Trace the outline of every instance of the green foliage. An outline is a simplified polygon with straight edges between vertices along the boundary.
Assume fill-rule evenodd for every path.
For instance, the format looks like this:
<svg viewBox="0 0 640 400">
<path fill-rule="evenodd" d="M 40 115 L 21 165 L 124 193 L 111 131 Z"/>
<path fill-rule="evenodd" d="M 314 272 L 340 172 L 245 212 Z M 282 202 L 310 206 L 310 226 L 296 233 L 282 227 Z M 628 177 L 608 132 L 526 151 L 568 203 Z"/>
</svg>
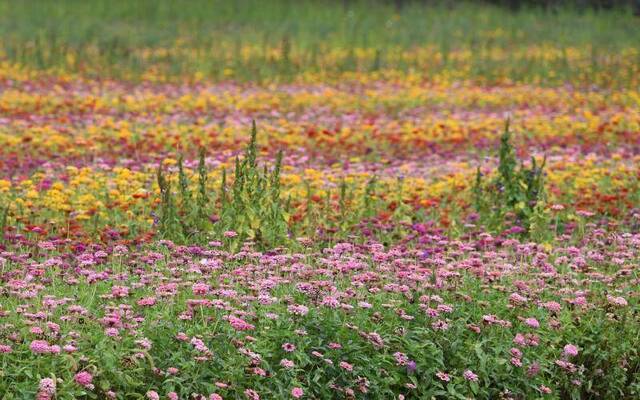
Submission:
<svg viewBox="0 0 640 400">
<path fill-rule="evenodd" d="M 500 145 L 498 153 L 499 161 L 497 172 L 491 181 L 485 183 L 479 167 L 478 167 L 474 184 L 472 188 L 472 196 L 475 209 L 480 214 L 481 220 L 489 228 L 494 231 L 504 229 L 508 222 L 512 222 L 524 229 L 527 234 L 533 229 L 538 235 L 547 228 L 548 222 L 544 208 L 545 203 L 544 170 L 546 159 L 539 165 L 534 157 L 531 157 L 530 166 L 526 166 L 522 161 L 519 165 L 511 140 L 510 123 L 507 119 L 504 131 L 500 139 Z M 515 217 L 514 221 L 508 221 L 510 217 Z"/>
<path fill-rule="evenodd" d="M 9 206 L 5 206 L 1 208 L 0 209 L 0 242 L 5 240 L 4 239 L 5 231 L 7 226 L 9 211 Z"/>
<path fill-rule="evenodd" d="M 158 169 L 158 185 L 160 189 L 160 202 L 159 231 L 162 237 L 178 242 L 201 242 L 227 234 L 230 238 L 229 243 L 232 248 L 237 248 L 238 244 L 246 240 L 254 241 L 262 248 L 274 247 L 286 243 L 288 235 L 288 214 L 280 197 L 280 177 L 283 157 L 282 152 L 278 153 L 274 167 L 270 172 L 265 164 L 262 168 L 258 163 L 257 129 L 254 121 L 252 126 L 251 137 L 243 158 L 236 157 L 232 185 L 228 187 L 226 170 L 223 170 L 220 186 L 219 204 L 213 201 L 213 194 L 207 184 L 208 174 L 205 162 L 205 150 L 201 149 L 199 155 L 197 196 L 194 204 L 189 178 L 184 170 L 182 155 L 178 159 L 178 175 L 179 199 L 171 189 L 171 183 L 166 177 L 161 163 Z M 209 218 L 214 211 L 219 211 L 219 219 L 214 225 Z M 228 233 L 235 232 L 237 236 Z"/>
<path fill-rule="evenodd" d="M 161 161 L 157 170 L 157 182 L 160 193 L 160 206 L 158 220 L 158 231 L 161 237 L 173 240 L 179 240 L 184 239 L 183 228 L 177 212 L 177 207 L 175 203 L 175 194 L 172 193 L 172 185 L 165 175 L 163 163 Z"/>
<path fill-rule="evenodd" d="M 267 167 L 260 168 L 257 162 L 257 129 L 254 121 L 252 126 L 251 137 L 243 159 L 236 158 L 234 179 L 229 196 L 227 193 L 226 182 L 222 186 L 223 198 L 220 220 L 216 225 L 216 232 L 221 233 L 234 230 L 238 235 L 237 241 L 252 240 L 264 247 L 273 247 L 284 243 L 287 239 L 287 227 L 288 216 L 280 198 L 280 176 L 282 164 L 282 152 L 278 153 L 273 171 L 268 171 Z"/>
</svg>

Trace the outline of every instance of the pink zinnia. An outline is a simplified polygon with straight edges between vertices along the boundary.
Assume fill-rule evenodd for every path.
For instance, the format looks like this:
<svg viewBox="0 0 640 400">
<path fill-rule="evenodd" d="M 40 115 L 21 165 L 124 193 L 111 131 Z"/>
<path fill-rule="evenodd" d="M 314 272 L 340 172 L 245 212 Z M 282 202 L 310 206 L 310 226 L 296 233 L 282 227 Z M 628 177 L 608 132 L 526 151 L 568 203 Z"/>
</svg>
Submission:
<svg viewBox="0 0 640 400">
<path fill-rule="evenodd" d="M 56 381 L 50 378 L 44 378 L 40 380 L 39 388 L 40 392 L 50 396 L 52 396 L 56 394 Z"/>
<path fill-rule="evenodd" d="M 34 353 L 38 354 L 42 354 L 49 353 L 51 350 L 49 345 L 47 341 L 41 340 L 35 340 L 31 342 L 30 346 L 30 350 Z"/>
<path fill-rule="evenodd" d="M 143 298 L 137 301 L 137 304 L 140 306 L 153 306 L 156 302 L 156 298 L 154 297 L 146 297 L 148 298 Z"/>
<path fill-rule="evenodd" d="M 611 304 L 622 307 L 627 306 L 628 304 L 627 300 L 623 297 L 619 297 L 608 295 L 607 294 L 607 299 Z"/>
<path fill-rule="evenodd" d="M 160 398 L 159 394 L 155 391 L 151 390 L 146 393 L 146 397 L 150 400 L 159 400 Z"/>
<path fill-rule="evenodd" d="M 254 390 L 250 389 L 246 389 L 244 392 L 245 396 L 250 400 L 260 400 L 259 394 Z"/>
<path fill-rule="evenodd" d="M 350 364 L 344 361 L 341 361 L 339 364 L 340 368 L 341 368 L 347 371 L 351 372 L 353 369 L 353 365 Z"/>
<path fill-rule="evenodd" d="M 571 357 L 576 356 L 577 356 L 579 352 L 578 347 L 572 344 L 569 344 L 565 345 L 563 350 L 564 354 Z"/>
<path fill-rule="evenodd" d="M 543 393 L 548 394 L 552 393 L 552 390 L 550 388 L 543 385 L 540 385 L 540 391 Z"/>
<path fill-rule="evenodd" d="M 282 345 L 282 349 L 287 352 L 292 352 L 296 350 L 296 346 L 294 344 L 290 343 L 285 343 Z"/>
<path fill-rule="evenodd" d="M 301 398 L 304 394 L 304 392 L 302 388 L 296 387 L 292 389 L 291 393 L 292 397 L 296 398 L 297 399 Z"/>
<path fill-rule="evenodd" d="M 477 375 L 470 370 L 466 370 L 463 372 L 463 376 L 466 380 L 474 382 L 478 381 L 478 375 Z"/>
<path fill-rule="evenodd" d="M 229 316 L 228 320 L 232 327 L 237 331 L 253 330 L 256 327 L 253 325 L 248 323 L 242 319 L 234 316 Z"/>
<path fill-rule="evenodd" d="M 280 361 L 280 365 L 284 368 L 293 368 L 295 364 L 294 363 L 293 361 L 287 359 L 283 359 Z"/>
<path fill-rule="evenodd" d="M 91 384 L 93 377 L 91 374 L 85 371 L 82 371 L 77 373 L 74 377 L 75 382 L 82 386 L 87 387 Z"/>
<path fill-rule="evenodd" d="M 209 290 L 210 290 L 210 286 L 204 283 L 200 282 L 199 282 L 192 285 L 192 291 L 194 295 L 206 295 Z"/>
<path fill-rule="evenodd" d="M 445 382 L 449 382 L 450 381 L 450 377 L 447 373 L 440 371 L 436 373 L 436 376 L 441 380 Z"/>
</svg>

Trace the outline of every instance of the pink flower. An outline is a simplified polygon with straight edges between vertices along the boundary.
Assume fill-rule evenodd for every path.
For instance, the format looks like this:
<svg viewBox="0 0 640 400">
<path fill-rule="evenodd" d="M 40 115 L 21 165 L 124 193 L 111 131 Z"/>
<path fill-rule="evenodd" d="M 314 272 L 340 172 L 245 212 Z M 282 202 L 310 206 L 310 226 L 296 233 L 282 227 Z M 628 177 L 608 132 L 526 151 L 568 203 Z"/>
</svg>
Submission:
<svg viewBox="0 0 640 400">
<path fill-rule="evenodd" d="M 44 378 L 40 380 L 39 387 L 40 392 L 45 394 L 49 396 L 52 396 L 56 394 L 56 381 L 50 378 Z"/>
<path fill-rule="evenodd" d="M 466 370 L 463 372 L 463 376 L 466 380 L 474 382 L 478 381 L 478 375 L 477 375 L 470 370 Z"/>
<path fill-rule="evenodd" d="M 75 382 L 80 385 L 84 387 L 88 387 L 91 384 L 93 377 L 91 374 L 85 371 L 82 371 L 77 373 L 74 377 Z"/>
<path fill-rule="evenodd" d="M 516 358 L 520 358 L 522 357 L 522 353 L 519 349 L 514 347 L 515 348 L 511 348 L 510 352 L 512 356 Z"/>
<path fill-rule="evenodd" d="M 194 295 L 206 295 L 209 290 L 210 290 L 210 286 L 204 283 L 200 282 L 192 284 L 192 291 Z"/>
<path fill-rule="evenodd" d="M 347 371 L 351 372 L 353 369 L 353 365 L 350 364 L 344 361 L 341 361 L 339 364 L 340 368 L 341 368 Z"/>
<path fill-rule="evenodd" d="M 290 343 L 286 342 L 288 343 L 285 343 L 281 346 L 284 351 L 288 352 L 292 352 L 296 350 L 296 346 L 294 344 Z"/>
<path fill-rule="evenodd" d="M 292 389 L 291 394 L 295 399 L 297 399 L 301 398 L 304 394 L 304 392 L 302 388 L 296 387 Z"/>
<path fill-rule="evenodd" d="M 252 330 L 256 327 L 253 325 L 248 323 L 242 319 L 232 315 L 228 317 L 229 322 L 233 328 L 237 331 L 241 331 Z"/>
<path fill-rule="evenodd" d="M 143 298 L 137 301 L 137 304 L 140 306 L 153 306 L 156 302 L 156 298 L 154 297 L 146 297 L 148 298 Z"/>
<path fill-rule="evenodd" d="M 406 354 L 399 352 L 397 352 L 393 354 L 393 355 L 396 361 L 396 365 L 401 366 L 403 366 L 407 364 L 409 360 Z"/>
<path fill-rule="evenodd" d="M 293 368 L 295 364 L 294 363 L 293 361 L 287 359 L 283 359 L 280 361 L 280 365 L 284 368 Z"/>
<path fill-rule="evenodd" d="M 622 297 L 618 297 L 609 295 L 607 295 L 607 298 L 608 302 L 614 305 L 621 307 L 627 306 L 629 304 L 628 303 L 626 299 Z"/>
<path fill-rule="evenodd" d="M 436 373 L 436 375 L 441 381 L 448 382 L 450 381 L 450 377 L 447 373 L 440 371 Z"/>
<path fill-rule="evenodd" d="M 178 400 L 179 398 L 178 394 L 175 392 L 171 392 L 167 394 L 167 396 L 169 399 L 170 400 Z"/>
<path fill-rule="evenodd" d="M 579 351 L 577 346 L 570 344 L 568 344 L 564 346 L 563 353 L 567 356 L 571 357 L 576 356 L 578 355 Z"/>
<path fill-rule="evenodd" d="M 159 394 L 155 391 L 151 390 L 146 393 L 146 397 L 150 400 L 159 400 L 160 398 Z"/>
<path fill-rule="evenodd" d="M 209 400 L 223 400 L 222 396 L 221 396 L 218 394 L 214 393 L 209 396 Z"/>
<path fill-rule="evenodd" d="M 116 328 L 107 328 L 105 331 L 106 336 L 112 337 L 116 337 L 119 336 L 119 330 Z"/>
<path fill-rule="evenodd" d="M 562 307 L 561 306 L 560 304 L 554 301 L 550 301 L 543 304 L 543 307 L 550 311 L 555 312 L 560 312 Z"/>
<path fill-rule="evenodd" d="M 38 354 L 44 354 L 49 353 L 51 352 L 51 348 L 47 342 L 43 340 L 33 340 L 30 345 L 30 349 L 33 353 Z"/>
<path fill-rule="evenodd" d="M 245 396 L 250 400 L 260 400 L 259 394 L 254 390 L 250 389 L 246 389 L 244 392 Z"/>
<path fill-rule="evenodd" d="M 530 327 L 536 329 L 540 327 L 540 325 L 537 319 L 533 318 L 528 318 L 526 319 L 525 319 L 524 323 Z"/>
<path fill-rule="evenodd" d="M 538 374 L 540 370 L 540 365 L 538 362 L 534 362 L 528 367 L 527 372 L 527 376 L 532 377 Z"/>
<path fill-rule="evenodd" d="M 295 304 L 293 305 L 288 306 L 288 311 L 293 314 L 296 315 L 303 316 L 307 314 L 309 310 L 307 306 Z"/>
<path fill-rule="evenodd" d="M 8 345 L 0 345 L 0 354 L 5 353 L 3 354 L 7 354 L 12 352 L 12 348 Z"/>
</svg>

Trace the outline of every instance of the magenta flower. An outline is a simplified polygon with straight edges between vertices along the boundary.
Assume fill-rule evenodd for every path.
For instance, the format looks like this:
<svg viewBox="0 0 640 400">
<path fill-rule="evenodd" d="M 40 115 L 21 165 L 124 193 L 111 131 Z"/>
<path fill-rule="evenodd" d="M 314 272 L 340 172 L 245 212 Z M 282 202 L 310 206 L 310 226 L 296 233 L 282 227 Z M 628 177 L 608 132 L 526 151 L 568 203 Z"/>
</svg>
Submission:
<svg viewBox="0 0 640 400">
<path fill-rule="evenodd" d="M 51 353 L 51 346 L 46 341 L 42 340 L 33 340 L 30 345 L 30 349 L 33 353 L 38 354 L 42 354 Z"/>
<path fill-rule="evenodd" d="M 232 315 L 228 317 L 229 322 L 233 328 L 237 331 L 243 331 L 256 329 L 254 325 L 248 323 L 242 319 Z"/>
</svg>

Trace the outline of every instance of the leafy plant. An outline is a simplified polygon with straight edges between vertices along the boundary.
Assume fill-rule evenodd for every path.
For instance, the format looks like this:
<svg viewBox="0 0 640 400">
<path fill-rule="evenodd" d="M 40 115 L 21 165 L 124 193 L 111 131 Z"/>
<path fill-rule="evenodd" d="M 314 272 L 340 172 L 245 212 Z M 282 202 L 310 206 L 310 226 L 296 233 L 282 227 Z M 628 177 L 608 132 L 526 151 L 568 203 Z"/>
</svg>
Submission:
<svg viewBox="0 0 640 400">
<path fill-rule="evenodd" d="M 205 150 L 201 149 L 199 154 L 198 177 L 198 188 L 194 204 L 189 178 L 184 168 L 182 155 L 178 159 L 178 177 L 179 199 L 172 191 L 171 181 L 166 177 L 162 163 L 158 166 L 157 181 L 160 191 L 160 201 L 159 230 L 162 237 L 178 242 L 191 241 L 202 242 L 210 238 L 213 232 L 218 238 L 224 235 L 229 236 L 232 248 L 246 240 L 251 240 L 263 247 L 273 247 L 284 243 L 288 236 L 288 214 L 280 197 L 281 193 L 280 178 L 282 163 L 282 152 L 278 153 L 274 167 L 270 170 L 265 166 L 258 166 L 257 128 L 254 121 L 252 126 L 251 137 L 243 158 L 236 157 L 233 183 L 228 187 L 226 170 L 223 170 L 220 186 L 219 203 L 219 220 L 213 225 L 209 217 L 216 207 L 211 190 L 208 186 L 208 173 L 205 162 Z"/>
<path fill-rule="evenodd" d="M 498 153 L 499 161 L 496 174 L 489 182 L 485 183 L 480 168 L 478 167 L 474 184 L 472 188 L 473 203 L 483 222 L 492 230 L 504 229 L 510 216 L 514 216 L 516 224 L 528 234 L 533 227 L 538 232 L 542 225 L 540 220 L 543 214 L 545 199 L 544 177 L 545 157 L 542 163 L 538 164 L 535 158 L 531 157 L 530 166 L 526 166 L 523 162 L 518 163 L 514 147 L 511 142 L 510 122 L 507 118 L 503 134 L 500 139 L 500 145 Z"/>
<path fill-rule="evenodd" d="M 264 247 L 270 247 L 282 244 L 287 240 L 288 227 L 287 223 L 289 217 L 280 198 L 281 189 L 280 184 L 280 176 L 283 156 L 281 150 L 277 155 L 275 165 L 270 172 L 266 166 L 260 167 L 257 161 L 257 129 L 254 121 L 252 125 L 251 138 L 242 160 L 236 156 L 234 180 L 229 193 L 226 186 L 226 171 L 223 177 L 221 190 L 222 194 L 222 203 L 220 220 L 216 225 L 216 232 L 221 233 L 232 231 L 237 233 L 239 241 L 252 240 Z"/>
</svg>

